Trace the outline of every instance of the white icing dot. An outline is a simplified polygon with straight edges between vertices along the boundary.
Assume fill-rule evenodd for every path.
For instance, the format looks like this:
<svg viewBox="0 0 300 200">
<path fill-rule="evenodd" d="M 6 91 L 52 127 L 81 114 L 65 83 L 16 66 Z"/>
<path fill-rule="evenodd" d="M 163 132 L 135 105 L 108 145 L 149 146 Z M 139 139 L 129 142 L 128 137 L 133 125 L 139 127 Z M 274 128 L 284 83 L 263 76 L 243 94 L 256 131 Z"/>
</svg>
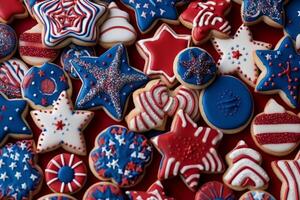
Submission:
<svg viewBox="0 0 300 200">
<path fill-rule="evenodd" d="M 8 127 L 6 125 L 3 129 L 5 130 L 3 131 L 7 131 L 8 129 Z"/>
<path fill-rule="evenodd" d="M 23 131 L 27 130 L 27 127 L 23 127 L 22 129 Z"/>
<path fill-rule="evenodd" d="M 54 71 L 49 72 L 52 74 L 54 74 Z"/>
<path fill-rule="evenodd" d="M 13 117 L 9 117 L 10 122 L 12 119 L 13 121 Z"/>
<path fill-rule="evenodd" d="M 18 112 L 21 110 L 18 108 L 16 108 L 15 111 Z"/>
<path fill-rule="evenodd" d="M 33 80 L 31 84 L 34 85 L 35 85 L 35 82 Z"/>
<path fill-rule="evenodd" d="M 35 93 L 34 92 L 33 97 L 36 97 L 38 95 Z"/>
</svg>

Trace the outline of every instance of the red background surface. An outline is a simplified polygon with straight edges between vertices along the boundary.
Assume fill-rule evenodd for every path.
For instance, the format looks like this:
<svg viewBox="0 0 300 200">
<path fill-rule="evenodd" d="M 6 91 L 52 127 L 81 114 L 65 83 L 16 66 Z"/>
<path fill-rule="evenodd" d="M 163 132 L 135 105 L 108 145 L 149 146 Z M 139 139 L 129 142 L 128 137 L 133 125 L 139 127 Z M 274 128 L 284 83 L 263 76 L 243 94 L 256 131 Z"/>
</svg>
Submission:
<svg viewBox="0 0 300 200">
<path fill-rule="evenodd" d="M 259 151 L 263 157 L 263 167 L 268 173 L 271 179 L 268 190 L 271 193 L 279 200 L 281 184 L 273 172 L 270 165 L 271 161 L 279 159 L 292 159 L 296 156 L 296 151 L 285 157 L 280 158 L 263 153 L 254 143 L 251 137 L 249 127 L 243 131 L 234 135 L 225 135 L 219 148 L 219 153 L 225 158 L 226 153 L 233 149 L 237 142 L 242 139 L 246 141 L 249 146 Z M 94 141 L 96 137 L 102 130 L 111 125 L 118 124 L 127 125 L 123 122 L 117 123 L 108 117 L 102 109 L 95 112 L 95 117 L 89 125 L 84 131 L 87 145 L 87 151 L 90 152 L 94 145 Z M 284 35 L 283 30 L 270 27 L 263 23 L 258 24 L 250 27 L 252 31 L 255 40 L 259 40 L 273 44 L 273 48 Z M 174 197 L 178 200 L 193 200 L 195 193 L 191 192 L 184 184 L 179 177 L 162 182 L 168 195 Z M 129 189 L 134 190 L 146 190 L 156 179 L 157 172 L 160 162 L 161 156 L 155 149 L 153 160 L 151 164 L 146 170 L 145 176 L 139 184 Z M 288 109 L 285 103 L 276 95 L 261 95 L 253 92 L 253 88 L 249 88 L 253 93 L 255 104 L 255 114 L 262 112 L 266 103 L 270 98 L 274 98 Z M 240 5 L 233 3 L 232 11 L 227 16 L 232 26 L 232 34 L 236 33 L 235 32 L 242 23 L 240 15 Z M 29 17 L 21 20 L 15 20 L 12 25 L 16 31 L 18 35 L 34 26 L 37 23 Z M 138 53 L 134 45 L 128 48 L 131 67 L 132 66 L 143 70 L 144 61 Z M 43 170 L 51 158 L 60 153 L 64 152 L 63 148 L 58 150 L 43 154 L 38 154 L 38 163 Z M 85 191 L 94 183 L 98 181 L 89 170 L 87 183 L 81 191 L 73 195 L 76 199 L 81 199 Z M 201 175 L 200 184 L 201 185 L 209 181 L 216 180 L 222 181 L 222 175 Z M 214 56 L 216 61 L 219 57 L 209 41 L 207 43 L 200 46 Z M 29 115 L 27 119 L 34 132 L 34 140 L 37 141 L 40 131 L 35 125 Z M 82 82 L 72 80 L 73 86 L 73 100 L 75 100 Z M 51 193 L 44 180 L 41 191 L 32 199 Z M 137 29 L 135 21 L 134 12 L 117 1 L 118 5 L 123 9 L 130 13 L 132 23 Z M 180 25 L 171 27 L 178 33 L 190 34 L 190 30 Z M 144 35 L 138 34 L 138 39 L 152 37 L 155 31 L 161 24 L 160 21 L 148 34 Z M 97 46 L 97 55 L 101 55 L 105 50 Z M 202 119 L 196 123 L 202 126 L 207 126 Z M 82 158 L 88 167 L 88 156 Z M 132 100 L 126 112 L 127 114 L 132 108 Z M 184 7 L 180 7 L 179 12 L 183 11 Z M 236 193 L 236 196 L 239 196 L 243 193 Z M 59 57 L 56 62 L 59 63 Z M 293 110 L 298 113 L 300 111 Z M 167 130 L 170 129 L 168 125 Z"/>
</svg>

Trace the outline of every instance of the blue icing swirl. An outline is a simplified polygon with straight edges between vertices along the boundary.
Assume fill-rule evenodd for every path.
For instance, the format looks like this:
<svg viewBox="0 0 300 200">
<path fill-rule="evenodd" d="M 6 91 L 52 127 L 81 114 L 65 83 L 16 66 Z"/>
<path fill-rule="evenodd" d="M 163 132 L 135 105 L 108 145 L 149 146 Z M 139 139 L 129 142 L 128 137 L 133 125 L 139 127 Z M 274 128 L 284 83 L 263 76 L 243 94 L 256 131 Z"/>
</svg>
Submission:
<svg viewBox="0 0 300 200">
<path fill-rule="evenodd" d="M 9 56 L 10 55 L 16 50 L 17 46 L 17 36 L 13 28 L 12 28 L 8 25 L 4 24 L 0 24 L 0 60 Z"/>
</svg>

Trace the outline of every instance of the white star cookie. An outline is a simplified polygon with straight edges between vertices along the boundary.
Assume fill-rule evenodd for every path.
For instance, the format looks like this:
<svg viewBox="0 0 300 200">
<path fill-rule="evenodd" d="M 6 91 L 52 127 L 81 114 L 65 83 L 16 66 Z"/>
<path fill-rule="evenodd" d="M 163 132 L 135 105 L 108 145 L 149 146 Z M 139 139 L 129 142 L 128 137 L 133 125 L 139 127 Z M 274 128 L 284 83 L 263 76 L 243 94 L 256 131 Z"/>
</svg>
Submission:
<svg viewBox="0 0 300 200">
<path fill-rule="evenodd" d="M 60 95 L 57 101 L 54 103 L 54 107 L 52 109 L 40 110 L 35 110 L 30 113 L 33 119 L 36 124 L 42 131 L 38 139 L 37 152 L 42 153 L 50 151 L 61 147 L 70 152 L 81 155 L 86 155 L 86 149 L 85 140 L 82 131 L 87 125 L 93 117 L 94 113 L 90 111 L 78 110 L 74 110 L 72 102 L 70 98 L 64 90 Z"/>
<path fill-rule="evenodd" d="M 212 41 L 213 45 L 220 55 L 220 58 L 217 65 L 221 74 L 230 74 L 237 73 L 240 77 L 242 79 L 248 84 L 253 87 L 255 87 L 256 83 L 259 73 L 254 61 L 253 52 L 257 50 L 266 50 L 271 48 L 271 44 L 253 40 L 252 35 L 248 27 L 242 24 L 235 34 L 232 38 L 228 39 L 213 38 Z"/>
</svg>

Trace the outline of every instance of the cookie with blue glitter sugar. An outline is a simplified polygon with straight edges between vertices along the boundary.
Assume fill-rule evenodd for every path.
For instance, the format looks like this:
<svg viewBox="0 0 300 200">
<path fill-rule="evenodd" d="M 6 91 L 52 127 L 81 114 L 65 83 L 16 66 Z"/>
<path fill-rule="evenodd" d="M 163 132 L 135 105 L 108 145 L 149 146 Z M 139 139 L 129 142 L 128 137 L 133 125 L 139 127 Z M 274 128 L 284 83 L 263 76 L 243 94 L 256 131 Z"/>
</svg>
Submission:
<svg viewBox="0 0 300 200">
<path fill-rule="evenodd" d="M 129 187 L 134 185 L 138 183 L 142 178 L 144 174 L 146 167 L 150 164 L 152 156 L 152 147 L 144 136 L 135 133 L 127 130 L 127 128 L 118 125 L 114 125 L 109 127 L 100 133 L 97 137 L 95 141 L 95 145 L 94 149 L 90 153 L 89 158 L 89 162 L 90 168 L 94 175 L 99 179 L 103 181 L 111 181 L 120 187 Z"/>
<path fill-rule="evenodd" d="M 30 68 L 25 75 L 21 85 L 22 93 L 23 98 L 27 100 L 32 108 L 37 109 L 43 109 L 52 107 L 52 104 L 57 100 L 62 91 L 66 91 L 70 97 L 72 93 L 72 88 L 70 79 L 66 73 L 57 65 L 50 63 L 46 63 L 39 67 L 34 67 L 36 66 Z"/>
<path fill-rule="evenodd" d="M 230 134 L 236 133 L 242 131 L 250 122 L 253 115 L 254 107 L 253 97 L 247 87 L 243 82 L 236 78 L 232 76 L 220 76 L 211 85 L 201 92 L 199 105 L 201 114 L 204 119 L 210 126 L 220 130 L 225 133 Z"/>
<path fill-rule="evenodd" d="M 255 190 L 251 191 L 249 191 L 245 193 L 241 196 L 239 200 L 276 200 L 274 196 L 265 191 Z"/>
<path fill-rule="evenodd" d="M 85 193 L 83 197 L 83 200 L 97 200 L 101 199 L 118 200 L 123 200 L 127 199 L 124 195 L 120 188 L 116 185 L 112 183 L 108 182 L 99 182 L 89 187 Z"/>
<path fill-rule="evenodd" d="M 0 23 L 0 62 L 6 61 L 7 60 L 11 58 L 15 52 L 17 48 L 17 41 L 18 41 L 16 33 L 13 28 L 8 25 Z"/>
<path fill-rule="evenodd" d="M 69 195 L 60 193 L 52 193 L 54 194 L 49 194 L 42 197 L 37 200 L 77 200 L 77 199 Z"/>
<path fill-rule="evenodd" d="M 194 89 L 201 89 L 206 87 L 213 82 L 216 76 L 217 72 L 217 68 L 215 63 L 211 55 L 204 50 L 196 47 L 191 47 L 193 48 L 188 48 L 181 51 L 177 56 L 174 61 L 174 68 L 173 66 L 174 73 L 179 82 L 187 87 Z"/>
</svg>

